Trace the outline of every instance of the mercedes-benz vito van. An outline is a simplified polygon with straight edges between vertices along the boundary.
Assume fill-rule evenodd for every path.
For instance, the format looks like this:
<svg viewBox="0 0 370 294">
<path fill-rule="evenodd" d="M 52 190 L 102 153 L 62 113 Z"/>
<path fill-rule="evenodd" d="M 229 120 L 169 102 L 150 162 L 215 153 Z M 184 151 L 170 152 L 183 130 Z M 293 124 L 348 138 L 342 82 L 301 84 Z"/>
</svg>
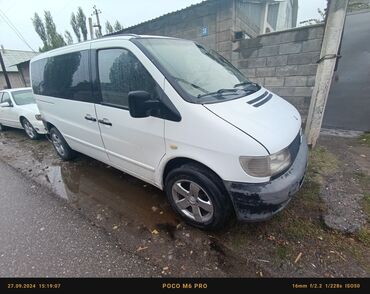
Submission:
<svg viewBox="0 0 370 294">
<path fill-rule="evenodd" d="M 308 148 L 301 130 L 301 119 L 297 110 L 290 104 L 270 91 L 250 81 L 228 61 L 216 53 L 188 40 L 154 36 L 121 35 L 113 37 L 108 37 L 64 47 L 41 54 L 31 60 L 32 87 L 44 122 L 56 151 L 63 160 L 71 160 L 78 151 L 141 179 L 164 190 L 173 209 L 189 224 L 204 229 L 214 229 L 223 226 L 235 216 L 240 220 L 257 221 L 267 219 L 285 207 L 302 184 L 306 169 Z"/>
</svg>

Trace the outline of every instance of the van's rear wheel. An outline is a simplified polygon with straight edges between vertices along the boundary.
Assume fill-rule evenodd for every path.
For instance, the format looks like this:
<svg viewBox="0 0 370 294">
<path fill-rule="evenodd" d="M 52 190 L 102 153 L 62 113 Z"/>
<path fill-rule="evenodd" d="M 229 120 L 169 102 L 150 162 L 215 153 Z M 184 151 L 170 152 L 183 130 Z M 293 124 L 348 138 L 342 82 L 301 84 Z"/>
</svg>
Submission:
<svg viewBox="0 0 370 294">
<path fill-rule="evenodd" d="M 211 230 L 215 229 L 219 229 L 226 225 L 231 219 L 232 215 L 232 207 L 230 199 L 217 176 L 207 169 L 200 165 L 199 164 L 186 164 L 171 171 L 166 178 L 165 189 L 168 199 L 173 209 L 189 224 L 198 228 Z"/>
<path fill-rule="evenodd" d="M 0 132 L 2 132 L 6 130 L 6 127 L 0 123 Z"/>
<path fill-rule="evenodd" d="M 75 151 L 71 149 L 60 132 L 54 127 L 53 126 L 50 130 L 50 135 L 53 146 L 57 153 L 63 160 L 67 161 L 72 159 L 76 156 Z"/>
</svg>

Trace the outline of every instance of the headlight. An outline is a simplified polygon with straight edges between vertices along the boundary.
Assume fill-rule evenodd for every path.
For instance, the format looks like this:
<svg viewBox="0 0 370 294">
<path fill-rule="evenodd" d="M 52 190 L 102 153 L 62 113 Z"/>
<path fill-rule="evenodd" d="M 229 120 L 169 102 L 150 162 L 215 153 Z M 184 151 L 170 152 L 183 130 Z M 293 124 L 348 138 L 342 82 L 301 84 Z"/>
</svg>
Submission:
<svg viewBox="0 0 370 294">
<path fill-rule="evenodd" d="M 35 116 L 36 120 L 42 120 L 42 118 L 41 114 L 36 114 Z"/>
<path fill-rule="evenodd" d="M 240 163 L 244 171 L 248 174 L 252 176 L 259 177 L 270 177 L 275 175 L 283 171 L 290 166 L 291 162 L 291 156 L 289 150 L 286 148 L 274 154 L 268 156 L 254 157 L 244 156 L 240 157 Z"/>
</svg>

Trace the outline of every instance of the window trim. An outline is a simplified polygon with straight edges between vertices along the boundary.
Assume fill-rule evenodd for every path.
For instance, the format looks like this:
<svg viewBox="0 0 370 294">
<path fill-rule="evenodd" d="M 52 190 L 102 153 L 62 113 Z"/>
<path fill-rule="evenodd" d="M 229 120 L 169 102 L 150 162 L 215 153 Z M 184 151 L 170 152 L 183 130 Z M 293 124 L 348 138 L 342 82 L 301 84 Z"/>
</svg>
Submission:
<svg viewBox="0 0 370 294">
<path fill-rule="evenodd" d="M 138 59 L 141 64 L 141 61 L 128 49 L 124 47 L 116 46 L 112 47 L 107 47 L 94 49 L 95 53 L 95 72 L 97 84 L 97 94 L 99 98 L 99 104 L 106 106 L 107 106 L 120 109 L 129 111 L 129 107 L 117 105 L 113 103 L 105 102 L 103 100 L 99 71 L 99 51 L 109 50 L 116 49 L 120 49 L 128 51 L 130 53 Z M 153 77 L 152 77 L 155 82 L 157 83 Z"/>
<path fill-rule="evenodd" d="M 3 101 L 4 96 L 6 93 L 9 97 L 10 104 L 13 105 L 12 97 L 10 93 L 8 92 L 2 92 L 2 95 L 0 100 L 1 102 L 2 103 L 7 101 Z"/>
<path fill-rule="evenodd" d="M 50 59 L 70 54 L 79 53 L 86 51 L 87 55 L 86 61 L 87 65 L 88 75 L 88 81 L 90 84 L 90 93 L 89 97 L 91 98 L 87 101 L 87 99 L 81 100 L 83 99 L 75 99 L 52 95 L 47 95 L 38 93 L 35 95 L 45 96 L 60 99 L 72 101 L 86 103 L 93 103 L 93 104 L 97 103 L 97 102 L 94 95 L 93 88 L 93 82 L 91 78 L 91 55 L 90 51 L 92 51 L 89 48 L 85 49 L 68 52 L 62 52 L 59 54 L 42 58 L 39 59 L 31 63 L 31 83 L 33 84 L 32 81 L 32 70 L 33 64 L 38 63 L 36 62 L 46 61 L 42 73 L 44 76 L 46 64 L 48 61 Z M 32 91 L 33 89 L 33 85 L 32 86 Z M 41 80 L 44 81 L 44 79 Z"/>
<path fill-rule="evenodd" d="M 141 64 L 152 78 L 156 84 L 160 91 L 159 96 L 159 100 L 163 105 L 171 113 L 166 115 L 166 114 L 159 116 L 152 116 L 159 118 L 170 121 L 180 122 L 182 118 L 180 113 L 171 100 L 165 93 L 163 89 L 151 74 L 146 68 L 140 59 L 129 49 L 125 47 L 121 46 L 110 46 L 112 47 L 97 48 L 91 49 L 91 63 L 92 81 L 94 96 L 96 96 L 96 103 L 101 105 L 119 109 L 129 111 L 129 107 L 121 106 L 106 102 L 103 101 L 100 79 L 99 74 L 99 63 L 98 57 L 99 51 L 113 49 L 122 49 L 127 51 L 133 55 Z"/>
</svg>

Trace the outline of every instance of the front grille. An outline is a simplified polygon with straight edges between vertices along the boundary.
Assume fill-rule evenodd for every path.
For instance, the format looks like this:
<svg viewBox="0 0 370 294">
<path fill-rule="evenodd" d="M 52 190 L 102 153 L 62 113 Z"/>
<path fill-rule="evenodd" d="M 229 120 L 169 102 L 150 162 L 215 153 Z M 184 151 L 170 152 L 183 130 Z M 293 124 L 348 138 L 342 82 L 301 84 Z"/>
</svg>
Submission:
<svg viewBox="0 0 370 294">
<path fill-rule="evenodd" d="M 292 160 L 292 162 L 294 162 L 298 153 L 300 147 L 301 141 L 301 136 L 300 131 L 293 141 L 288 147 L 288 149 L 290 152 Z"/>
</svg>

